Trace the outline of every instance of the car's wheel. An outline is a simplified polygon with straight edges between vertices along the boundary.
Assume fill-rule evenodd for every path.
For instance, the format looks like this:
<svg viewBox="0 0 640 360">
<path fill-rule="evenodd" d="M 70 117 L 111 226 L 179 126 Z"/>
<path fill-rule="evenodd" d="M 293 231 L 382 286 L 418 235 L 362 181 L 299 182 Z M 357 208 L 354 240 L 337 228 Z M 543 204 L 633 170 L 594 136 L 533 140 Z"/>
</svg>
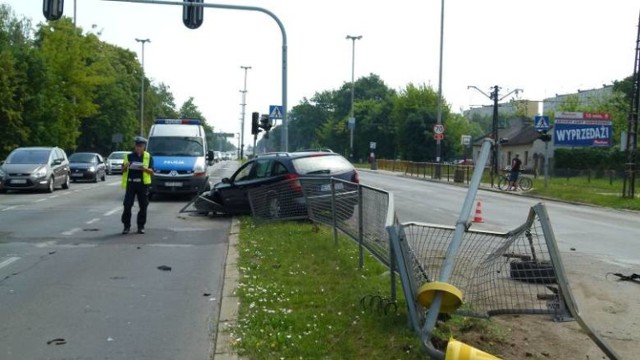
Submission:
<svg viewBox="0 0 640 360">
<path fill-rule="evenodd" d="M 0 188 L 0 193 L 7 193 L 7 189 L 2 188 L 1 190 Z"/>
<path fill-rule="evenodd" d="M 96 173 L 93 180 L 94 183 L 98 183 L 99 179 L 99 176 L 97 172 Z"/>
<path fill-rule="evenodd" d="M 53 175 L 49 180 L 47 184 L 47 188 L 46 191 L 50 193 L 53 193 L 55 189 L 55 183 Z"/>
<path fill-rule="evenodd" d="M 532 179 L 531 179 L 527 177 L 521 177 L 518 183 L 520 187 L 523 191 L 528 191 L 532 189 L 533 183 Z"/>
<path fill-rule="evenodd" d="M 282 215 L 282 205 L 280 199 L 276 196 L 278 195 L 272 195 L 269 199 L 267 203 L 268 207 L 268 213 L 271 219 L 279 219 Z"/>
<path fill-rule="evenodd" d="M 65 176 L 65 180 L 63 184 L 62 183 L 62 188 L 65 189 L 69 189 L 70 187 L 70 178 L 68 174 Z"/>
<path fill-rule="evenodd" d="M 107 173 L 103 172 L 101 177 L 101 181 L 104 181 L 102 182 L 106 181 L 106 174 Z"/>
</svg>

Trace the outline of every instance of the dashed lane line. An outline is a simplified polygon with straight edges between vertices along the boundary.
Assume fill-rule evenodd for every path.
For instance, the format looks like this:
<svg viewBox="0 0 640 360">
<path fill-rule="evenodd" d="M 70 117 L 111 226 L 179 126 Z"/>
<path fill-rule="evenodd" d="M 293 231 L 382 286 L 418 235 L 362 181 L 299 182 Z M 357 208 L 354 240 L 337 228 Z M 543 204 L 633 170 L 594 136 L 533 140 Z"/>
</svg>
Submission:
<svg viewBox="0 0 640 360">
<path fill-rule="evenodd" d="M 73 228 L 73 229 L 63 232 L 62 231 L 62 235 L 69 236 L 70 236 L 80 231 L 82 231 L 82 228 Z"/>
<path fill-rule="evenodd" d="M 0 269 L 7 266 L 16 261 L 20 259 L 19 257 L 9 257 L 9 258 L 1 262 L 0 263 Z"/>
<path fill-rule="evenodd" d="M 121 207 L 116 207 L 118 208 L 115 208 L 105 213 L 104 216 L 110 216 L 119 211 L 120 211 Z"/>
<path fill-rule="evenodd" d="M 85 222 L 87 224 L 92 224 L 100 220 L 100 218 L 94 218 L 90 220 Z"/>
<path fill-rule="evenodd" d="M 2 212 L 14 209 L 19 207 L 21 205 L 18 205 L 14 206 L 10 206 L 5 208 L 1 210 L 0 211 L 1 212 Z"/>
</svg>

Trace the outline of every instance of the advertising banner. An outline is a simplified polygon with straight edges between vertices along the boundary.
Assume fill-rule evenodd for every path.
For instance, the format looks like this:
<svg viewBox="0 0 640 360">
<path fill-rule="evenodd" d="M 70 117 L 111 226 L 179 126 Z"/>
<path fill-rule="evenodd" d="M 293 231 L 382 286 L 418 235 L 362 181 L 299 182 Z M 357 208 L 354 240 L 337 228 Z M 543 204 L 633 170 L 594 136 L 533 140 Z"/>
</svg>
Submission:
<svg viewBox="0 0 640 360">
<path fill-rule="evenodd" d="M 612 143 L 612 121 L 609 113 L 568 112 L 555 112 L 554 136 L 553 136 L 555 146 L 585 147 L 610 147 Z"/>
</svg>

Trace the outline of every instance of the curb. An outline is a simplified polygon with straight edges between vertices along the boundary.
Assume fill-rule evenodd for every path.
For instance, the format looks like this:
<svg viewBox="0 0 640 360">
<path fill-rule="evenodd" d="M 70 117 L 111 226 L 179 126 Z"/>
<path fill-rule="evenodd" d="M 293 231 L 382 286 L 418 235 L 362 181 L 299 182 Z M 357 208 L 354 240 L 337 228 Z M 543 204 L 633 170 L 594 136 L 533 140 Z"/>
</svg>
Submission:
<svg viewBox="0 0 640 360">
<path fill-rule="evenodd" d="M 236 292 L 239 282 L 239 272 L 237 267 L 238 251 L 237 247 L 239 239 L 239 235 L 240 221 L 234 216 L 230 229 L 228 250 L 226 258 L 221 303 L 217 327 L 215 337 L 215 347 L 211 359 L 220 360 L 236 360 L 240 359 L 233 349 L 232 344 L 232 339 L 227 329 L 231 326 L 235 326 L 238 318 L 239 301 Z"/>
</svg>

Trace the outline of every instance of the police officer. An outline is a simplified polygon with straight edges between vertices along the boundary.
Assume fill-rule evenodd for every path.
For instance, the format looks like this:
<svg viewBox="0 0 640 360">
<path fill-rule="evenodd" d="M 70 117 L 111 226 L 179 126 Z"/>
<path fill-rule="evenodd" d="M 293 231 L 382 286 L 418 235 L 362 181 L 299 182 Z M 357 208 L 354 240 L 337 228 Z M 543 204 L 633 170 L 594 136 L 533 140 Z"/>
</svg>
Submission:
<svg viewBox="0 0 640 360">
<path fill-rule="evenodd" d="M 148 187 L 151 183 L 153 173 L 153 159 L 149 153 L 145 151 L 147 141 L 144 137 L 138 136 L 135 139 L 135 146 L 134 151 L 130 153 L 124 158 L 123 165 L 122 188 L 126 190 L 123 204 L 124 208 L 121 219 L 124 226 L 122 234 L 129 234 L 131 225 L 131 210 L 134 202 L 136 196 L 138 200 L 139 211 L 137 215 L 137 231 L 140 235 L 145 233 L 144 227 L 146 223 L 146 214 L 148 203 Z"/>
</svg>

